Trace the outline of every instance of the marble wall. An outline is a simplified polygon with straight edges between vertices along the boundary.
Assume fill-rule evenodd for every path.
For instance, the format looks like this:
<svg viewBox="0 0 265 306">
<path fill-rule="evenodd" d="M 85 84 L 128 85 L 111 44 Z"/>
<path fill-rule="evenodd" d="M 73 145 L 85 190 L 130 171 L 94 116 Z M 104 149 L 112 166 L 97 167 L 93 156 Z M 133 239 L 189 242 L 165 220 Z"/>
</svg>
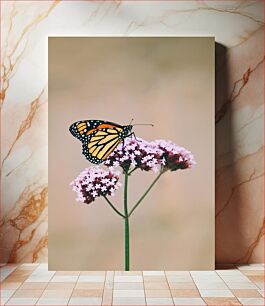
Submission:
<svg viewBox="0 0 265 306">
<path fill-rule="evenodd" d="M 1 170 L 2 185 L 1 226 L 1 262 L 34 262 L 47 261 L 48 227 L 47 212 L 48 193 L 47 166 L 47 110 L 48 106 L 47 79 L 47 36 L 164 36 L 216 36 L 216 261 L 220 263 L 263 262 L 264 244 L 263 182 L 264 176 L 263 153 L 263 121 L 264 117 L 263 100 L 264 58 L 263 36 L 264 24 L 263 1 L 245 1 L 162 1 L 101 1 L 1 1 L 1 111 L 2 115 Z"/>
</svg>

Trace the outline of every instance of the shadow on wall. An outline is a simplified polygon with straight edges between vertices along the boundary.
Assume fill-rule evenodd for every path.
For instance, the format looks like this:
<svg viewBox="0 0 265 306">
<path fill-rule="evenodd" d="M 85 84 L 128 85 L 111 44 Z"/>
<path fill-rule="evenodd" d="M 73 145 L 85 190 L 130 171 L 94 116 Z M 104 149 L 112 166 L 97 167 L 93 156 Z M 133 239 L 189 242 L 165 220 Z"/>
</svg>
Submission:
<svg viewBox="0 0 265 306">
<path fill-rule="evenodd" d="M 220 169 L 218 153 L 221 152 L 224 145 L 229 146 L 232 150 L 233 143 L 231 129 L 232 129 L 231 122 L 231 115 L 228 119 L 226 124 L 223 129 L 219 129 L 219 123 L 226 114 L 226 112 L 229 107 L 229 90 L 228 85 L 229 81 L 228 79 L 227 56 L 227 51 L 226 47 L 218 43 L 215 43 L 215 123 L 216 127 L 215 134 L 215 167 L 216 171 L 215 180 L 215 216 L 216 220 L 215 225 L 215 257 L 216 263 L 221 263 L 219 258 L 223 256 L 220 253 L 222 249 L 218 237 L 222 236 L 222 228 L 218 227 L 217 218 L 220 213 L 222 209 L 223 204 L 221 200 L 218 195 L 219 182 L 218 169 Z M 230 174 L 234 176 L 236 174 L 232 173 Z"/>
<path fill-rule="evenodd" d="M 216 128 L 215 133 L 215 185 L 216 187 L 215 194 L 215 256 L 216 264 L 229 263 L 235 263 L 231 257 L 229 259 L 226 253 L 233 246 L 240 250 L 244 249 L 245 244 L 241 226 L 240 213 L 240 199 L 241 195 L 239 193 L 237 202 L 233 202 L 233 222 L 227 222 L 226 216 L 223 212 L 231 202 L 233 194 L 234 186 L 240 185 L 240 178 L 234 165 L 236 147 L 235 132 L 233 129 L 233 119 L 231 109 L 231 105 L 233 101 L 235 88 L 229 88 L 230 81 L 228 71 L 229 71 L 227 55 L 227 48 L 218 43 L 215 43 L 215 124 Z M 228 172 L 228 179 L 224 180 L 222 173 L 224 171 Z"/>
</svg>

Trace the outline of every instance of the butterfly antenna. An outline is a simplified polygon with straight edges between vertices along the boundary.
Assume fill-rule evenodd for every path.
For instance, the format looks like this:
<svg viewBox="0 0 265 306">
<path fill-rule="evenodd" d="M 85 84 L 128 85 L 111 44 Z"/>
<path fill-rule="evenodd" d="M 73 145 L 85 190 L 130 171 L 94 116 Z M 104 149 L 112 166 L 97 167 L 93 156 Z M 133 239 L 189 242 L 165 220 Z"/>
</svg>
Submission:
<svg viewBox="0 0 265 306">
<path fill-rule="evenodd" d="M 142 126 L 140 125 L 145 126 L 150 126 L 154 127 L 154 124 L 135 124 L 132 126 Z"/>
<path fill-rule="evenodd" d="M 130 125 L 131 125 L 134 119 L 132 118 L 129 124 Z"/>
</svg>

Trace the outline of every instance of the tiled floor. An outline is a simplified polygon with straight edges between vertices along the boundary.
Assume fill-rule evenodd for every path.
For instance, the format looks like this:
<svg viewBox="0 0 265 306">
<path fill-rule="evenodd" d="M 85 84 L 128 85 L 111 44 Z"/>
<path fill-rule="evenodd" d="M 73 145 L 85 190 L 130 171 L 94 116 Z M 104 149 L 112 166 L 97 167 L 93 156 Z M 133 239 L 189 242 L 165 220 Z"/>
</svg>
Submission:
<svg viewBox="0 0 265 306">
<path fill-rule="evenodd" d="M 264 264 L 259 264 L 221 267 L 214 271 L 135 271 L 131 272 L 109 271 L 48 271 L 47 264 L 27 264 L 15 265 L 10 264 L 1 266 L 1 305 L 118 305 L 233 305 L 264 305 Z"/>
</svg>

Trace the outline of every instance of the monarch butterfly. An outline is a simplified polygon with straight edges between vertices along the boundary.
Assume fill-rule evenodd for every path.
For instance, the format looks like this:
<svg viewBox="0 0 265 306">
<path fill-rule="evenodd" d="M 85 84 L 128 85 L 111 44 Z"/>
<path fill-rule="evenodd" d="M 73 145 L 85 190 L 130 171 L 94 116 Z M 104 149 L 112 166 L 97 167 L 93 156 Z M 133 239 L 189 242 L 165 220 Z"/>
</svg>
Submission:
<svg viewBox="0 0 265 306">
<path fill-rule="evenodd" d="M 125 138 L 135 134 L 132 131 L 133 125 L 131 124 L 123 126 L 115 123 L 102 120 L 84 120 L 82 121 L 78 121 L 72 124 L 69 129 L 72 135 L 78 139 L 82 142 L 82 153 L 85 155 L 86 159 L 93 163 L 98 164 L 104 161 L 111 154 L 121 141 Z"/>
</svg>

